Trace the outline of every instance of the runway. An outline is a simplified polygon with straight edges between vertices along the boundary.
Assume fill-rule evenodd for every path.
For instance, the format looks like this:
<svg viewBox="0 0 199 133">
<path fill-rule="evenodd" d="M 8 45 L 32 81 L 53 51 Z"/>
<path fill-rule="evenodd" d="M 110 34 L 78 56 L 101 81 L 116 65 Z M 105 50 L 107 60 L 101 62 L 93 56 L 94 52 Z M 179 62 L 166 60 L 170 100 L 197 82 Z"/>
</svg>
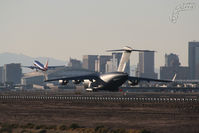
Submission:
<svg viewBox="0 0 199 133">
<path fill-rule="evenodd" d="M 45 91 L 33 91 L 25 92 L 21 91 L 19 92 L 0 92 L 0 122 L 5 123 L 20 123 L 24 124 L 29 123 L 33 123 L 50 125 L 55 124 L 62 124 L 71 125 L 72 123 L 76 123 L 82 126 L 89 127 L 95 127 L 101 125 L 114 128 L 127 128 L 146 129 L 153 132 L 169 133 L 170 132 L 176 133 L 199 132 L 199 104 L 198 93 L 159 93 L 137 93 L 107 92 L 82 93 L 76 92 L 69 92 L 63 91 L 59 92 Z"/>
</svg>

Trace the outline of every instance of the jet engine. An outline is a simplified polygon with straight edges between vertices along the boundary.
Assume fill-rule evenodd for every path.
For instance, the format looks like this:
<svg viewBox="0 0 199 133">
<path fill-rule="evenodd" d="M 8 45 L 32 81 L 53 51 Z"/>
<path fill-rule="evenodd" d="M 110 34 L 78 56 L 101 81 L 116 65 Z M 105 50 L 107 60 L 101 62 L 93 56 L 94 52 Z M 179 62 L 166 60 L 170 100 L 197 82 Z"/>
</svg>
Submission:
<svg viewBox="0 0 199 133">
<path fill-rule="evenodd" d="M 93 92 L 93 89 L 91 88 L 86 88 L 86 91 L 89 92 Z"/>
<path fill-rule="evenodd" d="M 81 82 L 81 80 L 73 80 L 71 81 L 75 84 L 80 84 Z"/>
<path fill-rule="evenodd" d="M 128 81 L 128 83 L 130 86 L 134 86 L 139 84 L 139 81 L 137 80 L 130 81 L 132 80 Z"/>
<path fill-rule="evenodd" d="M 88 88 L 92 87 L 91 86 L 91 83 L 93 83 L 89 80 L 84 80 L 83 84 L 85 89 Z"/>
<path fill-rule="evenodd" d="M 98 86 L 97 82 L 89 80 L 84 80 L 83 84 L 86 91 L 95 91 L 98 89 L 96 89 Z"/>
<path fill-rule="evenodd" d="M 67 85 L 68 83 L 68 81 L 66 80 L 59 80 L 59 84 L 63 85 Z"/>
</svg>

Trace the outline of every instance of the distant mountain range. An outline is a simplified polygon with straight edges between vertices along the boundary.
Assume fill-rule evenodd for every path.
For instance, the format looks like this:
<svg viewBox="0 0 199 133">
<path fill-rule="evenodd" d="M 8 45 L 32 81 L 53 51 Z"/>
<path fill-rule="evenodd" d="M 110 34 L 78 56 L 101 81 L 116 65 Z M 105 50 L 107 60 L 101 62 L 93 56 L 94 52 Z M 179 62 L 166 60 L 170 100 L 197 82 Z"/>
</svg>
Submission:
<svg viewBox="0 0 199 133">
<path fill-rule="evenodd" d="M 48 58 L 49 64 L 50 65 L 66 65 L 67 63 L 67 61 L 58 60 L 53 58 L 43 57 L 37 57 L 35 58 L 21 54 L 9 53 L 0 53 L 0 66 L 3 66 L 4 64 L 17 63 L 21 63 L 22 66 L 28 66 L 33 65 L 33 61 L 35 60 L 39 60 L 41 63 L 45 64 Z M 23 72 L 28 72 L 31 70 L 23 70 Z"/>
</svg>

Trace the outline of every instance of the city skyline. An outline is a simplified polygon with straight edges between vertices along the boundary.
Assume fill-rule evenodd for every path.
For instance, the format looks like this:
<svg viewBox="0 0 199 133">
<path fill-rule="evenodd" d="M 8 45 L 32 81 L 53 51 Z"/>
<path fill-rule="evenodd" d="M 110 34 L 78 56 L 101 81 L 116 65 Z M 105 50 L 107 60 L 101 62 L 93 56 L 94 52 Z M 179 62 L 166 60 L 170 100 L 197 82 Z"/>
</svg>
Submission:
<svg viewBox="0 0 199 133">
<path fill-rule="evenodd" d="M 3 59 L 1 63 L 0 64 L 2 66 L 5 64 L 17 63 L 21 63 L 23 65 L 29 65 L 33 64 L 33 61 L 36 60 L 42 60 L 42 62 L 46 62 L 45 61 L 50 59 L 50 61 L 54 60 L 52 61 L 54 62 L 50 62 L 54 65 L 63 65 L 63 64 L 67 66 L 67 63 L 69 63 L 71 59 L 78 60 L 80 60 L 82 63 L 84 59 L 84 56 L 111 56 L 111 53 L 103 54 L 95 54 L 97 55 L 92 54 L 90 55 L 86 54 L 82 55 L 82 58 L 80 59 L 74 58 L 70 56 L 69 59 L 64 60 L 53 58 L 55 57 L 44 57 L 46 56 L 42 57 L 39 56 L 35 57 L 29 56 L 22 53 L 18 54 L 19 53 L 3 52 L 5 53 L 0 53 L 1 60 L 2 59 Z M 162 58 L 164 59 L 166 55 L 170 54 L 174 54 L 178 56 L 179 58 L 179 55 L 175 53 L 165 53 L 165 54 Z M 138 62 L 139 64 L 139 53 L 138 56 L 138 60 L 137 65 L 136 62 L 134 62 L 135 64 L 131 64 L 131 66 L 137 66 Z M 189 66 L 189 64 L 185 65 L 182 64 L 180 60 L 178 61 L 180 61 L 180 65 L 183 66 Z M 197 41 L 192 41 L 188 43 L 199 43 L 199 41 L 195 42 Z M 166 65 L 165 62 L 159 67 Z M 157 54 L 157 51 L 155 51 L 154 56 L 156 52 Z M 25 58 L 25 64 L 24 62 L 23 58 L 24 60 Z M 4 60 L 7 59 L 8 59 L 8 61 Z M 118 52 L 118 53 L 122 54 L 119 52 Z M 156 62 L 156 60 L 153 61 Z M 157 68 L 158 68 L 158 67 L 154 67 Z M 28 62 L 27 60 L 28 58 Z"/>
<path fill-rule="evenodd" d="M 128 0 L 124 1 L 93 1 L 89 0 L 81 1 L 54 1 L 50 0 L 38 1 L 17 1 L 7 0 L 5 1 L 0 1 L 0 16 L 2 20 L 0 22 L 0 42 L 1 46 L 0 53 L 8 52 L 15 53 L 21 53 L 33 57 L 43 56 L 41 57 L 52 57 L 61 60 L 68 60 L 70 57 L 82 60 L 82 56 L 95 54 L 100 55 L 109 55 L 105 50 L 122 48 L 124 46 L 129 46 L 138 49 L 148 49 L 157 51 L 155 54 L 155 67 L 158 68 L 164 65 L 164 54 L 174 53 L 178 55 L 181 63 L 184 66 L 188 66 L 188 42 L 194 40 L 199 41 L 199 16 L 198 1 L 181 0 L 169 1 L 158 0 L 152 1 L 148 1 L 144 0 L 140 1 L 136 0 L 132 1 Z M 196 8 L 188 11 L 184 11 L 179 14 L 178 19 L 176 23 L 171 23 L 170 18 L 174 9 L 178 6 L 188 2 L 192 2 L 196 3 Z M 132 53 L 131 58 L 131 65 L 136 65 L 138 61 L 138 53 Z"/>
</svg>

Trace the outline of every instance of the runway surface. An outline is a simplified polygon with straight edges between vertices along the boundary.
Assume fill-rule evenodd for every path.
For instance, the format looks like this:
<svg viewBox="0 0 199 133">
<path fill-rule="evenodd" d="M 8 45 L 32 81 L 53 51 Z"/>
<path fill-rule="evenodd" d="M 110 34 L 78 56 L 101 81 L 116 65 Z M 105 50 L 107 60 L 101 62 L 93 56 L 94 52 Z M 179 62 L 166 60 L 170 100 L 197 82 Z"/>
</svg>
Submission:
<svg viewBox="0 0 199 133">
<path fill-rule="evenodd" d="M 88 93 L 70 92 L 51 92 L 49 91 L 45 92 L 19 92 L 0 92 L 0 122 L 19 123 L 25 123 L 50 124 L 64 124 L 69 125 L 72 123 L 77 123 L 80 125 L 87 127 L 95 127 L 101 125 L 118 128 L 130 128 L 143 129 L 143 128 L 156 133 L 180 133 L 190 133 L 199 132 L 199 106 L 198 93 L 182 93 L 178 94 L 166 93 L 125 93 L 119 92 L 115 93 L 103 92 Z"/>
<path fill-rule="evenodd" d="M 81 93 L 71 92 L 67 92 L 63 91 L 63 92 L 43 91 L 30 91 L 22 92 L 24 91 L 21 91 L 17 92 L 1 92 L 0 95 L 0 100 L 41 100 L 45 101 L 54 100 L 62 100 L 69 101 L 67 100 L 74 101 L 85 101 L 114 102 L 194 102 L 199 103 L 199 93 L 143 93 L 127 92 L 129 93 L 123 92 L 93 92 L 89 93 L 87 92 Z"/>
</svg>

